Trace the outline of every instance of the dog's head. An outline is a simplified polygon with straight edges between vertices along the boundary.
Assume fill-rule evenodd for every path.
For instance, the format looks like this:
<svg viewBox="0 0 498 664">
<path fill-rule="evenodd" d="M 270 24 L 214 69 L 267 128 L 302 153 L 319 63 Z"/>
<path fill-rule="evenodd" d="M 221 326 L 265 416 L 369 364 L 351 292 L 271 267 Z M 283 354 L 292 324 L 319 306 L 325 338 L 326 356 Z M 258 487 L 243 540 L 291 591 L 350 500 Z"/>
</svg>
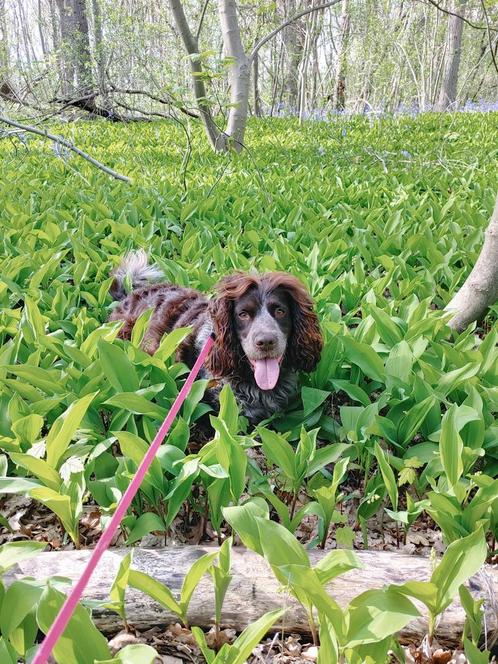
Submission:
<svg viewBox="0 0 498 664">
<path fill-rule="evenodd" d="M 220 377 L 245 375 L 250 367 L 257 385 L 263 390 L 271 390 L 277 384 L 282 364 L 295 370 L 312 371 L 320 359 L 322 339 L 317 317 L 314 312 L 312 300 L 301 282 L 289 274 L 277 272 L 259 275 L 236 273 L 221 280 L 217 286 L 217 296 L 210 307 L 216 338 L 208 362 L 209 368 L 213 375 Z"/>
</svg>

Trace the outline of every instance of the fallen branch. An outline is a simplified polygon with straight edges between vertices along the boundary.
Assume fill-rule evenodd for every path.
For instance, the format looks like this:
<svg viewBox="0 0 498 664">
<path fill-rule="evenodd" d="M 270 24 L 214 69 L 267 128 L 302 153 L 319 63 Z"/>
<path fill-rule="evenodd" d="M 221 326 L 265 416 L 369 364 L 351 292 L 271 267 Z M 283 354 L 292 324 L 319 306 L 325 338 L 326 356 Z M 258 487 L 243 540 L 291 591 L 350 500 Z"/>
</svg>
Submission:
<svg viewBox="0 0 498 664">
<path fill-rule="evenodd" d="M 30 133 L 49 139 L 73 152 L 107 174 L 119 180 L 129 183 L 131 182 L 130 178 L 121 174 L 106 166 L 77 147 L 73 143 L 62 137 L 51 133 L 46 130 L 39 129 L 36 127 L 19 123 L 4 116 L 0 116 L 0 123 L 4 123 L 25 132 Z"/>
<path fill-rule="evenodd" d="M 264 559 L 252 552 L 236 546 L 232 551 L 232 580 L 223 605 L 223 625 L 240 631 L 267 611 L 284 606 L 288 609 L 282 622 L 274 627 L 289 632 L 309 633 L 309 627 L 306 613 L 293 598 L 280 590 L 279 585 Z M 329 587 L 331 594 L 343 608 L 356 596 L 367 590 L 390 584 L 401 584 L 409 580 L 428 580 L 431 573 L 431 561 L 427 558 L 390 552 L 363 551 L 356 553 L 363 565 L 362 569 L 352 571 L 333 580 Z M 176 594 L 179 590 L 184 576 L 195 560 L 214 548 L 198 546 L 184 546 L 159 549 L 134 548 L 133 567 L 148 574 L 167 585 Z M 82 572 L 91 552 L 87 550 L 46 553 L 22 562 L 5 575 L 8 583 L 21 576 L 31 576 L 39 579 L 56 575 L 68 577 L 74 582 Z M 126 608 L 128 622 L 140 630 L 176 622 L 176 616 L 140 592 L 128 588 L 126 592 Z M 484 598 L 484 604 L 488 643 L 492 642 L 498 626 L 495 605 L 498 588 L 498 570 L 491 566 L 486 566 L 468 582 L 473 596 Z M 86 599 L 105 600 L 122 559 L 129 549 L 112 549 L 104 554 L 97 571 L 87 587 Z M 193 594 L 188 615 L 189 624 L 210 628 L 214 620 L 214 597 L 212 580 L 206 575 Z M 438 640 L 447 647 L 457 645 L 461 637 L 465 615 L 457 599 L 443 614 L 436 632 Z M 402 630 L 400 637 L 402 643 L 419 643 L 427 631 L 427 617 L 423 607 L 416 602 L 422 615 Z M 122 628 L 122 622 L 118 615 L 100 607 L 93 610 L 94 621 L 105 634 L 114 633 Z M 320 551 L 309 551 L 311 561 L 315 565 L 325 554 Z"/>
</svg>

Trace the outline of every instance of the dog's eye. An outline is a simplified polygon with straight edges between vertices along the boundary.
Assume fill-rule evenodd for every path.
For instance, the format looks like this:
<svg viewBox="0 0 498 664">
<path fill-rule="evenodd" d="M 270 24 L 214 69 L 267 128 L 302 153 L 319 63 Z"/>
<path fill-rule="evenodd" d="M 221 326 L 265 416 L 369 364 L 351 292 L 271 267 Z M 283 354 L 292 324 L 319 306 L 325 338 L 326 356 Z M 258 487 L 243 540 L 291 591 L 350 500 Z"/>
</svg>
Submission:
<svg viewBox="0 0 498 664">
<path fill-rule="evenodd" d="M 248 320 L 250 317 L 249 313 L 246 311 L 242 311 L 238 313 L 238 317 L 242 320 Z"/>
<path fill-rule="evenodd" d="M 283 318 L 286 314 L 286 312 L 283 308 L 279 307 L 278 306 L 275 310 L 275 317 L 279 318 Z"/>
</svg>

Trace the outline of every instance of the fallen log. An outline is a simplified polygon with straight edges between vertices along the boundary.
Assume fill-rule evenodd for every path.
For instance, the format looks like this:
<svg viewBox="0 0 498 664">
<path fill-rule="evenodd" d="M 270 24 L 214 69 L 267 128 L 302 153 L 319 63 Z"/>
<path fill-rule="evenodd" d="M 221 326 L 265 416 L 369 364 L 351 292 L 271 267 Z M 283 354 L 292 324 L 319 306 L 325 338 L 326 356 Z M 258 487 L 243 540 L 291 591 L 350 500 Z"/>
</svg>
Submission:
<svg viewBox="0 0 498 664">
<path fill-rule="evenodd" d="M 273 630 L 284 628 L 286 632 L 309 633 L 309 628 L 305 612 L 292 596 L 282 590 L 265 560 L 256 554 L 241 547 L 234 547 L 232 551 L 232 580 L 223 605 L 223 625 L 240 631 L 267 611 L 285 606 L 287 611 L 281 624 L 277 624 Z M 342 575 L 331 582 L 328 589 L 343 608 L 360 592 L 390 584 L 401 584 L 409 580 L 429 580 L 432 566 L 428 558 L 405 555 L 393 552 L 360 551 L 356 554 L 364 567 Z M 148 574 L 167 585 L 174 593 L 179 591 L 184 575 L 196 559 L 213 548 L 206 546 L 181 546 L 156 549 L 134 548 L 133 567 Z M 79 576 L 90 555 L 90 550 L 70 551 L 43 553 L 36 557 L 22 562 L 5 575 L 8 583 L 23 576 L 31 576 L 38 579 L 57 575 L 67 577 L 74 582 Z M 126 592 L 127 621 L 140 630 L 166 625 L 177 621 L 177 617 L 145 595 L 129 587 Z M 469 581 L 468 586 L 475 598 L 480 597 L 485 600 L 487 638 L 489 643 L 498 630 L 497 608 L 498 588 L 498 567 L 487 565 Z M 129 549 L 113 549 L 105 553 L 85 592 L 85 599 L 105 600 L 122 559 Z M 214 599 L 213 586 L 210 576 L 206 575 L 201 581 L 192 598 L 188 615 L 190 624 L 209 628 L 214 623 Z M 439 641 L 446 646 L 456 646 L 461 638 L 465 615 L 458 599 L 442 615 L 436 634 Z M 427 630 L 426 608 L 416 602 L 422 615 L 403 629 L 399 637 L 402 643 L 420 643 Z M 97 607 L 93 612 L 95 623 L 106 634 L 111 634 L 123 628 L 118 614 Z M 313 565 L 325 554 L 320 551 L 310 551 L 309 555 Z"/>
</svg>

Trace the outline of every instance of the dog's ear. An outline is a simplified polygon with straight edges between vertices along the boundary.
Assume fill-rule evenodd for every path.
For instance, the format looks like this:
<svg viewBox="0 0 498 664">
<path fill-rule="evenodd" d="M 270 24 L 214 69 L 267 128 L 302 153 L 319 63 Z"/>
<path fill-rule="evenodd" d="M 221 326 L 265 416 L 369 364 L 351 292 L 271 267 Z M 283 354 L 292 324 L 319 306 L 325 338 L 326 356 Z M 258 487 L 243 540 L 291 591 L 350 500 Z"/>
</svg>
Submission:
<svg viewBox="0 0 498 664">
<path fill-rule="evenodd" d="M 250 288 L 256 282 L 254 277 L 241 273 L 235 273 L 220 280 L 216 287 L 217 296 L 210 304 L 209 312 L 211 316 L 215 338 L 214 344 L 207 360 L 207 367 L 212 374 L 217 377 L 230 376 L 235 374 L 242 361 L 242 351 L 235 328 L 233 313 L 234 302 Z"/>
<path fill-rule="evenodd" d="M 292 322 L 294 327 L 288 344 L 287 357 L 291 365 L 296 369 L 309 372 L 314 370 L 320 359 L 323 344 L 323 340 L 317 316 L 314 310 L 312 300 L 306 289 L 298 279 L 287 274 L 276 274 L 275 278 L 276 284 L 287 292 L 292 304 L 293 314 Z"/>
<path fill-rule="evenodd" d="M 234 327 L 232 309 L 233 311 L 233 301 L 225 297 L 219 297 L 210 303 L 209 311 L 213 322 L 213 329 L 215 336 L 214 343 L 206 361 L 207 367 L 211 374 L 216 377 L 232 376 L 236 370 L 238 341 Z"/>
</svg>

